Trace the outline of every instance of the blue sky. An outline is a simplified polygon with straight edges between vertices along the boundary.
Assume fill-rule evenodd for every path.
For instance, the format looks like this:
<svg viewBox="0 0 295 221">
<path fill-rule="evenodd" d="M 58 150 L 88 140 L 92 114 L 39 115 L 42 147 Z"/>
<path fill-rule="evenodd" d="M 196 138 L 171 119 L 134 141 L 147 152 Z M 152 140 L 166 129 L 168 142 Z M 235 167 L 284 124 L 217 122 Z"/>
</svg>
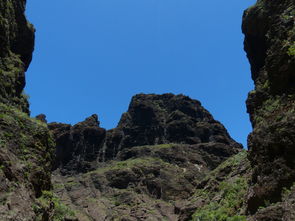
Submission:
<svg viewBox="0 0 295 221">
<path fill-rule="evenodd" d="M 193 0 L 88 0 L 84 1 L 70 0 L 56 0 L 46 1 L 28 0 L 27 5 L 27 15 L 29 19 L 36 27 L 36 41 L 33 61 L 27 73 L 27 85 L 25 90 L 30 96 L 32 116 L 42 113 L 46 114 L 49 122 L 55 121 L 73 124 L 83 120 L 88 116 L 94 113 L 98 114 L 101 122 L 101 126 L 109 129 L 116 126 L 122 113 L 127 110 L 131 97 L 138 93 L 167 93 L 184 94 L 201 101 L 204 107 L 210 111 L 216 119 L 224 124 L 233 138 L 245 145 L 247 136 L 251 129 L 248 115 L 246 111 L 245 102 L 248 92 L 253 89 L 249 65 L 243 50 L 243 36 L 241 32 L 241 23 L 243 10 L 256 2 L 252 0 L 245 0 L 241 1 L 233 0 L 224 1 L 216 0 L 207 1 Z"/>
</svg>

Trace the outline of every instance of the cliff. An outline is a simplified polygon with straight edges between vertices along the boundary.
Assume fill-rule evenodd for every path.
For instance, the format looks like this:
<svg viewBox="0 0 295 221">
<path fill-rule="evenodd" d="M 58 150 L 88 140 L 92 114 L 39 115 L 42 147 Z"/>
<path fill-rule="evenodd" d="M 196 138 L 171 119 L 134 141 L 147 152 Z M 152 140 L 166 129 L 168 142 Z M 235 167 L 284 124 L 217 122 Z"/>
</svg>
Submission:
<svg viewBox="0 0 295 221">
<path fill-rule="evenodd" d="M 9 220 L 13 221 L 20 220 L 54 220 L 57 216 L 66 214 L 66 209 L 61 210 L 62 207 L 57 198 L 54 198 L 50 191 L 52 187 L 51 180 L 51 171 L 55 145 L 46 124 L 29 117 L 29 107 L 26 95 L 22 92 L 25 85 L 25 73 L 30 63 L 34 46 L 34 28 L 26 19 L 24 15 L 25 5 L 25 1 L 15 0 L 1 0 L 0 3 L 0 219 L 4 221 Z"/>
<path fill-rule="evenodd" d="M 25 73 L 31 61 L 34 47 L 34 28 L 26 19 L 24 14 L 25 6 L 25 1 L 11 0 L 13 1 L 1 1 L 0 4 L 0 49 L 1 47 L 0 56 L 0 102 L 6 104 L 15 106 L 24 111 L 29 113 L 28 106 L 28 102 L 25 94 L 23 94 L 23 89 L 25 85 Z"/>
<path fill-rule="evenodd" d="M 132 98 L 128 109 L 122 116 L 116 128 L 109 130 L 100 127 L 100 123 L 96 113 L 75 125 L 54 122 L 47 124 L 45 115 L 40 115 L 35 118 L 29 117 L 29 105 L 23 89 L 25 85 L 25 72 L 29 66 L 34 48 L 34 28 L 25 18 L 24 13 L 26 1 L 16 0 L 0 0 L 0 178 L 0 221 L 22 221 L 27 220 L 58 221 L 119 220 L 124 221 L 147 220 L 246 221 L 295 221 L 295 43 L 295 8 L 293 0 L 284 0 L 278 1 L 260 0 L 244 12 L 242 28 L 245 38 L 244 45 L 251 67 L 252 77 L 256 88 L 248 94 L 247 108 L 254 131 L 248 137 L 249 151 L 243 150 L 241 145 L 234 141 L 221 123 L 216 120 L 198 101 L 183 95 L 163 94 L 138 94 Z"/>
<path fill-rule="evenodd" d="M 245 35 L 245 49 L 251 65 L 252 77 L 255 84 L 255 89 L 248 94 L 247 107 L 253 128 L 253 132 L 248 136 L 249 155 L 249 159 L 253 168 L 253 173 L 250 190 L 248 196 L 248 211 L 252 214 L 256 212 L 259 207 L 266 207 L 284 201 L 284 192 L 291 188 L 295 180 L 294 168 L 295 164 L 295 72 L 295 29 L 294 25 L 295 19 L 295 6 L 292 0 L 273 1 L 259 0 L 254 6 L 245 11 L 243 19 L 243 31 Z M 294 220 L 294 213 L 291 217 L 285 214 L 294 209 L 294 203 L 289 204 L 273 207 L 277 217 L 268 220 Z"/>
<path fill-rule="evenodd" d="M 149 94 L 141 94 L 133 96 L 127 112 L 123 114 L 117 128 L 107 131 L 99 127 L 97 115 L 92 116 L 74 126 L 57 123 L 52 123 L 48 126 L 55 136 L 57 143 L 56 151 L 57 161 L 53 173 L 54 191 L 66 205 L 75 211 L 79 220 L 89 220 L 84 217 L 95 220 L 143 220 L 147 219 L 160 220 L 166 219 L 173 220 L 185 220 L 193 214 L 193 209 L 187 211 L 187 207 L 197 209 L 194 204 L 190 205 L 187 199 L 193 195 L 197 188 L 197 184 L 205 176 L 228 158 L 242 151 L 242 146 L 234 141 L 229 135 L 223 125 L 214 119 L 209 112 L 202 107 L 200 102 L 182 95 L 165 94 L 161 95 Z"/>
</svg>

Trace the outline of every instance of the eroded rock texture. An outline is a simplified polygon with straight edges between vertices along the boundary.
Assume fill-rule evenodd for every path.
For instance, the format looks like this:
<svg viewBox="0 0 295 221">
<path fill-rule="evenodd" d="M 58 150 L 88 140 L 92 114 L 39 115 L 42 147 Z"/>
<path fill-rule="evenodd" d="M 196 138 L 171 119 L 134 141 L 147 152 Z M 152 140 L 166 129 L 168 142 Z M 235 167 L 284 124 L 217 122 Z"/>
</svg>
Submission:
<svg viewBox="0 0 295 221">
<path fill-rule="evenodd" d="M 64 124 L 52 123 L 48 126 L 55 136 L 57 145 L 57 162 L 53 172 L 54 191 L 61 199 L 67 205 L 75 212 L 79 220 L 187 220 L 198 206 L 193 202 L 188 206 L 192 209 L 187 209 L 187 199 L 193 195 L 198 185 L 207 174 L 233 155 L 241 152 L 242 146 L 234 141 L 228 134 L 225 128 L 218 121 L 214 120 L 210 113 L 201 106 L 200 102 L 181 95 L 166 94 L 162 95 L 148 94 L 140 94 L 133 97 L 127 112 L 123 114 L 117 127 L 106 132 L 100 127 L 96 114 L 73 126 Z M 229 217 L 235 215 L 224 213 Z"/>
<path fill-rule="evenodd" d="M 94 168 L 100 152 L 105 138 L 105 130 L 99 127 L 98 115 L 92 115 L 84 121 L 77 124 L 73 126 L 67 124 L 55 123 L 51 123 L 48 125 L 53 134 L 55 138 L 56 144 L 56 155 L 55 164 L 53 169 L 61 168 L 62 173 L 68 173 L 72 171 L 85 172 Z"/>
<path fill-rule="evenodd" d="M 162 144 L 168 143 L 189 144 L 212 143 L 217 143 L 229 146 L 228 150 L 230 154 L 234 153 L 231 151 L 241 148 L 241 145 L 233 141 L 222 124 L 214 119 L 208 111 L 202 107 L 200 102 L 183 95 L 163 94 L 164 95 L 146 94 L 138 94 L 133 97 L 130 104 L 127 112 L 123 114 L 117 128 L 109 131 L 107 133 L 103 156 L 106 159 L 111 159 L 115 157 L 119 150 L 136 146 Z"/>
<path fill-rule="evenodd" d="M 8 0 L 10 1 L 1 0 L 0 3 L 0 75 L 0 102 L 3 103 L 16 106 L 26 112 L 29 112 L 27 98 L 22 92 L 25 85 L 25 73 L 31 61 L 34 47 L 34 28 L 26 19 L 24 14 L 25 6 L 25 1 L 17 0 Z"/>
<path fill-rule="evenodd" d="M 270 1 L 266 0 L 259 0 L 254 6 L 245 11 L 243 19 L 243 31 L 245 35 L 245 49 L 251 65 L 252 77 L 255 83 L 255 89 L 248 94 L 247 107 L 253 127 L 253 132 L 249 135 L 248 142 L 250 152 L 249 159 L 254 170 L 252 180 L 251 186 L 248 197 L 248 212 L 255 213 L 259 207 L 262 207 L 282 201 L 283 188 L 290 188 L 295 180 L 295 49 L 295 5 L 293 0 Z M 260 220 L 294 220 L 294 217 L 289 219 L 283 219 L 284 215 L 281 215 L 289 208 L 282 208 L 282 214 L 278 215 L 279 219 L 257 219 Z"/>
<path fill-rule="evenodd" d="M 0 221 L 18 221 L 55 220 L 59 217 L 66 217 L 66 212 L 65 206 L 61 211 L 61 205 L 58 199 L 54 197 L 50 191 L 52 189 L 51 178 L 51 171 L 54 154 L 54 145 L 52 137 L 45 123 L 29 117 L 28 101 L 23 91 L 25 84 L 25 73 L 31 61 L 34 44 L 34 28 L 26 19 L 24 13 L 26 1 L 20 0 L 0 0 Z"/>
</svg>

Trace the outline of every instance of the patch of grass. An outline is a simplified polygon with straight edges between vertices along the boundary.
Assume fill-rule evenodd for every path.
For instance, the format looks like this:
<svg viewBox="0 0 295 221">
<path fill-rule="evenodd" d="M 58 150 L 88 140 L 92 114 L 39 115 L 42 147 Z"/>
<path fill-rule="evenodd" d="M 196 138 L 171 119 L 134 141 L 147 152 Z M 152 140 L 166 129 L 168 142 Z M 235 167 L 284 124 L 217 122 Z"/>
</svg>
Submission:
<svg viewBox="0 0 295 221">
<path fill-rule="evenodd" d="M 121 161 L 117 162 L 115 161 L 109 165 L 105 167 L 98 168 L 97 170 L 90 172 L 89 173 L 89 174 L 96 173 L 103 173 L 107 171 L 114 170 L 126 169 L 130 169 L 135 167 L 138 166 L 143 167 L 153 164 L 151 165 L 163 164 L 167 165 L 169 164 L 158 158 L 146 157 L 145 157 L 146 158 L 141 158 L 129 159 L 125 161 Z"/>
<path fill-rule="evenodd" d="M 240 211 L 239 211 L 242 206 L 247 188 L 247 183 L 246 179 L 242 178 L 238 178 L 233 181 L 229 182 L 222 182 L 219 186 L 219 190 L 221 193 L 221 200 L 215 202 L 215 201 L 211 202 L 200 208 L 193 214 L 192 219 L 194 221 L 246 221 L 246 217 L 238 215 Z"/>
<path fill-rule="evenodd" d="M 231 157 L 222 163 L 215 169 L 207 175 L 205 179 L 209 179 L 216 176 L 219 172 L 227 167 L 235 167 L 241 164 L 241 162 L 245 161 L 247 158 L 248 152 L 246 150 L 242 150 L 241 152 Z M 230 176 L 230 174 L 227 175 Z"/>
</svg>

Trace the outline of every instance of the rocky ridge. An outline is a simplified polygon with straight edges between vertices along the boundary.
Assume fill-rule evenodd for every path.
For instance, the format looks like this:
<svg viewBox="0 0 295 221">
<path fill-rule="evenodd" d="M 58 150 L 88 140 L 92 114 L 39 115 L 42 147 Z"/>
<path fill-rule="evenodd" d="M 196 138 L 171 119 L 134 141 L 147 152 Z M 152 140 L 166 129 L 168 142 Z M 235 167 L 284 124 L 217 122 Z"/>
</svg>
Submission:
<svg viewBox="0 0 295 221">
<path fill-rule="evenodd" d="M 197 183 L 207 174 L 227 159 L 242 150 L 242 146 L 233 140 L 222 125 L 211 116 L 209 112 L 202 107 L 199 101 L 193 100 L 186 96 L 169 94 L 158 95 L 152 94 L 141 94 L 133 96 L 127 112 L 123 114 L 118 126 L 114 129 L 107 131 L 99 127 L 99 123 L 96 115 L 91 116 L 84 121 L 73 126 L 55 123 L 48 124 L 57 141 L 56 155 L 59 162 L 53 172 L 54 191 L 61 199 L 67 205 L 76 213 L 79 220 L 144 220 L 148 219 L 155 220 L 161 220 L 165 219 L 174 220 L 182 219 L 179 205 L 183 204 L 195 191 Z"/>
<path fill-rule="evenodd" d="M 44 221 L 129 220 L 170 220 L 271 221 L 295 221 L 294 155 L 295 71 L 295 33 L 294 29 L 295 15 L 294 2 L 290 0 L 273 1 L 259 0 L 244 13 L 242 29 L 245 36 L 245 50 L 250 63 L 255 89 L 248 94 L 247 107 L 253 128 L 248 140 L 249 152 L 243 151 L 241 146 L 231 138 L 222 124 L 214 119 L 208 111 L 203 108 L 200 102 L 183 95 L 163 94 L 140 94 L 133 97 L 126 113 L 123 114 L 117 127 L 107 131 L 99 126 L 98 115 L 93 115 L 75 125 L 56 123 L 47 124 L 45 115 L 40 115 L 35 118 L 29 118 L 29 107 L 26 96 L 23 91 L 25 84 L 25 73 L 30 63 L 34 46 L 34 28 L 25 18 L 24 13 L 26 1 L 12 0 L 8 1 L 0 0 L 0 172 L 0 218 L 5 221 L 40 220 Z"/>
</svg>

